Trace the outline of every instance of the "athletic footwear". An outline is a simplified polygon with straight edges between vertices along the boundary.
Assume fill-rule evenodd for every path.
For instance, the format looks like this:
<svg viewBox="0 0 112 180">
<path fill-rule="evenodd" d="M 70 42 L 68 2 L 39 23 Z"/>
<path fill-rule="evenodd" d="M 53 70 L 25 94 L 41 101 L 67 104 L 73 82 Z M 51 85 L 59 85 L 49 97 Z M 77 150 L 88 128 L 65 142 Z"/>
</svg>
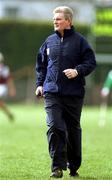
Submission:
<svg viewBox="0 0 112 180">
<path fill-rule="evenodd" d="M 59 169 L 55 169 L 57 170 L 54 170 L 50 176 L 50 178 L 62 178 L 63 176 L 63 171 Z"/>
<path fill-rule="evenodd" d="M 70 170 L 70 174 L 68 174 L 72 177 L 79 177 L 79 175 L 76 171 Z"/>
</svg>

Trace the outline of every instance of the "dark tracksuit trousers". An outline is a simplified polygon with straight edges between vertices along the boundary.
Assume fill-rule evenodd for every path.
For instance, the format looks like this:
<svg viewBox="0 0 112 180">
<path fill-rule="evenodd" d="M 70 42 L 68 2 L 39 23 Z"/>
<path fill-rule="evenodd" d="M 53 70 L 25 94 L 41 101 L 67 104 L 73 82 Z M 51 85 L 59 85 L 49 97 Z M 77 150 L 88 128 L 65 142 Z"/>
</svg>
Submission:
<svg viewBox="0 0 112 180">
<path fill-rule="evenodd" d="M 52 160 L 52 164 L 51 169 L 52 171 L 58 168 L 65 170 L 67 169 L 67 161 L 69 164 L 69 168 L 75 170 L 73 171 L 77 171 L 81 164 L 81 134 L 80 119 L 82 108 L 83 100 L 84 99 L 76 96 L 63 96 L 56 94 L 46 93 L 45 96 L 45 107 L 47 115 L 47 125 L 49 129 L 48 130 L 47 134 L 49 146 L 49 150 L 50 156 Z"/>
</svg>

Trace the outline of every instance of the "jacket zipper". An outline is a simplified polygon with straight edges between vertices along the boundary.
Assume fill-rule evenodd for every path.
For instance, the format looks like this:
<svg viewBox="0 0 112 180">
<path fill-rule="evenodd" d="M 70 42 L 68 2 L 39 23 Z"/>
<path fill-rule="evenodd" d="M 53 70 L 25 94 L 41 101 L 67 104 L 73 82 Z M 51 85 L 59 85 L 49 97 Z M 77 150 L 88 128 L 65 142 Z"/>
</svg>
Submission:
<svg viewBox="0 0 112 180">
<path fill-rule="evenodd" d="M 62 55 L 63 47 L 63 42 L 64 38 L 62 37 L 61 36 L 60 43 L 60 56 L 59 67 L 58 65 L 59 69 L 59 75 L 61 74 L 62 73 L 61 66 Z M 58 91 L 61 92 L 62 90 L 61 91 L 62 87 L 61 86 L 62 82 L 61 84 L 61 80 L 60 76 L 59 76 L 58 77 L 58 82 L 57 80 L 58 87 Z"/>
<path fill-rule="evenodd" d="M 63 37 L 61 37 L 61 44 L 63 41 Z"/>
</svg>

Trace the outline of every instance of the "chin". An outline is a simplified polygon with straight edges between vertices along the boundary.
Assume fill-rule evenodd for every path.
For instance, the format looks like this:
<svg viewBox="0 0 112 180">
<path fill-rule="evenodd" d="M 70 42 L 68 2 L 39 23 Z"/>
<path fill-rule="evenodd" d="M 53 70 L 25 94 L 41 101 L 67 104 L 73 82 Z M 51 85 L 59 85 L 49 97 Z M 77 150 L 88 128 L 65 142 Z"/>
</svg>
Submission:
<svg viewBox="0 0 112 180">
<path fill-rule="evenodd" d="M 56 31 L 60 30 L 58 28 L 54 28 L 55 32 Z"/>
<path fill-rule="evenodd" d="M 59 27 L 54 27 L 55 30 L 59 30 Z"/>
</svg>

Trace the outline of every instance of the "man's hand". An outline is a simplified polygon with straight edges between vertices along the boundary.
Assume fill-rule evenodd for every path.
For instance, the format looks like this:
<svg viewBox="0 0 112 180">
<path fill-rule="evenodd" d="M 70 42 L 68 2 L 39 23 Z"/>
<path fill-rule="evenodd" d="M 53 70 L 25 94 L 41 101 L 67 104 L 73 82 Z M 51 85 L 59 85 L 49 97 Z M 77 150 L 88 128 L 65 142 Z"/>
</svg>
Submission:
<svg viewBox="0 0 112 180">
<path fill-rule="evenodd" d="M 69 79 L 75 78 L 78 74 L 77 70 L 75 69 L 66 69 L 62 72 L 66 75 L 64 76 L 67 76 L 68 80 Z"/>
<path fill-rule="evenodd" d="M 42 97 L 43 95 L 43 87 L 42 86 L 38 86 L 35 92 L 36 96 L 38 97 Z"/>
</svg>

